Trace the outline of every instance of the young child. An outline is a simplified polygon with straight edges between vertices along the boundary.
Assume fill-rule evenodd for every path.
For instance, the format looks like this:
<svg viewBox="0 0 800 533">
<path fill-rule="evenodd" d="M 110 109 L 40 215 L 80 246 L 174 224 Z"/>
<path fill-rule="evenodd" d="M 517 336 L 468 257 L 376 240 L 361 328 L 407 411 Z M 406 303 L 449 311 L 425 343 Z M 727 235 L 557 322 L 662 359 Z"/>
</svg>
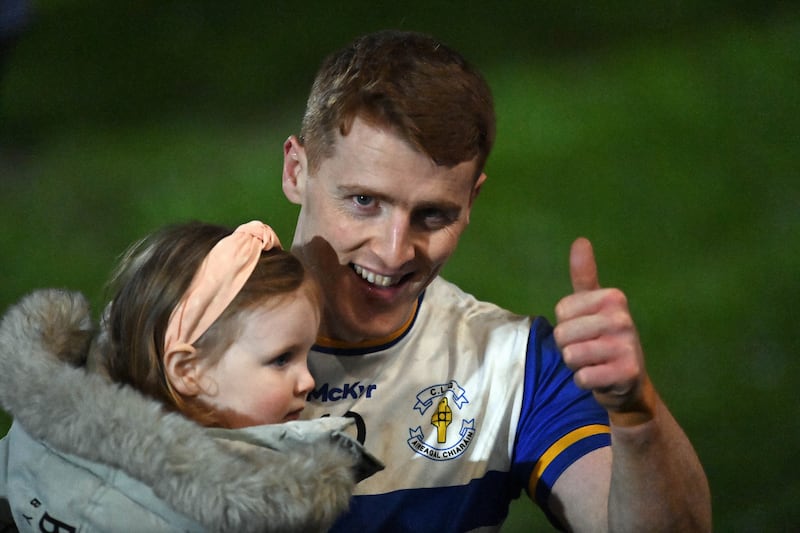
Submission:
<svg viewBox="0 0 800 533">
<path fill-rule="evenodd" d="M 129 384 L 203 425 L 236 428 L 297 420 L 314 382 L 306 365 L 307 353 L 313 344 L 320 321 L 321 300 L 318 287 L 295 256 L 282 250 L 277 236 L 268 225 L 254 220 L 226 236 L 226 229 L 206 224 L 192 224 L 168 228 L 135 245 L 123 260 L 112 283 L 118 286 L 106 318 L 107 341 L 99 352 L 101 359 L 92 363 L 104 366 L 113 381 Z"/>
<path fill-rule="evenodd" d="M 325 530 L 347 506 L 354 483 L 383 467 L 343 431 L 349 420 L 334 418 L 296 421 L 314 384 L 305 360 L 320 322 L 320 291 L 294 255 L 282 250 L 275 232 L 257 220 L 233 230 L 211 224 L 191 223 L 164 228 L 129 249 L 112 279 L 112 300 L 105 310 L 99 334 L 93 335 L 87 302 L 80 294 L 51 289 L 34 292 L 8 311 L 0 324 L 0 405 L 15 418 L 10 432 L 0 442 L 0 530 L 15 525 L 21 531 L 302 531 Z"/>
</svg>

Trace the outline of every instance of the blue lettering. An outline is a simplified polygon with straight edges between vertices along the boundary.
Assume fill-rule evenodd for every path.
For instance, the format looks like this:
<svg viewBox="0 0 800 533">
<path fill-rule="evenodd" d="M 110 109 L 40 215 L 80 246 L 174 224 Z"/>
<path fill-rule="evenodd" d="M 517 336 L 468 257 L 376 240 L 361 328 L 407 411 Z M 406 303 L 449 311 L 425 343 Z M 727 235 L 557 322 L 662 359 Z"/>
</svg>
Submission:
<svg viewBox="0 0 800 533">
<path fill-rule="evenodd" d="M 343 384 L 342 388 L 332 387 L 327 383 L 322 384 L 319 388 L 316 388 L 309 393 L 307 397 L 307 401 L 332 402 L 348 399 L 354 400 L 363 397 L 372 398 L 374 392 L 377 388 L 377 384 L 362 385 L 359 381 L 351 384 L 347 383 Z"/>
<path fill-rule="evenodd" d="M 322 399 L 320 400 L 324 402 L 328 400 L 328 383 L 324 383 L 319 389 L 315 389 L 310 392 L 307 397 L 307 401 Z"/>
<path fill-rule="evenodd" d="M 357 399 L 359 396 L 357 392 L 357 388 L 360 388 L 363 393 L 363 386 L 360 386 L 360 382 L 357 382 L 353 384 L 345 384 L 343 391 L 343 397 L 350 397 L 353 399 Z"/>
</svg>

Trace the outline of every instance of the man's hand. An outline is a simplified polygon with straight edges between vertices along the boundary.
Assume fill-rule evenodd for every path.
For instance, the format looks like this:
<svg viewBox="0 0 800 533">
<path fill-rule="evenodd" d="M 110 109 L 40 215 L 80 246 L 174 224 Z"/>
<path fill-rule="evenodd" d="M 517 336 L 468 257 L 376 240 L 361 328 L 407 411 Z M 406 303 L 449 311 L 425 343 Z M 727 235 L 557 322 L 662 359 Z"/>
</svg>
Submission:
<svg viewBox="0 0 800 533">
<path fill-rule="evenodd" d="M 608 411 L 613 443 L 611 448 L 598 450 L 581 458 L 566 470 L 555 484 L 552 497 L 558 509 L 562 505 L 564 521 L 573 530 L 599 531 L 606 528 L 610 531 L 711 531 L 711 501 L 708 483 L 698 458 L 685 434 L 659 398 L 646 373 L 642 348 L 624 295 L 620 290 L 600 288 L 594 255 L 589 241 L 581 237 L 572 244 L 570 256 L 570 273 L 574 292 L 560 301 L 556 308 L 557 323 L 554 334 L 566 365 L 574 371 L 576 384 L 592 391 L 596 399 Z"/>
<path fill-rule="evenodd" d="M 578 238 L 572 245 L 570 255 L 570 274 L 574 293 L 559 301 L 556 307 L 557 324 L 554 334 L 566 365 L 575 372 L 575 382 L 582 388 L 591 390 L 598 402 L 608 410 L 611 423 L 618 426 L 633 426 L 647 422 L 654 417 L 656 393 L 646 374 L 642 348 L 624 293 L 617 289 L 603 289 L 599 284 L 596 264 L 591 243 L 586 238 Z"/>
</svg>

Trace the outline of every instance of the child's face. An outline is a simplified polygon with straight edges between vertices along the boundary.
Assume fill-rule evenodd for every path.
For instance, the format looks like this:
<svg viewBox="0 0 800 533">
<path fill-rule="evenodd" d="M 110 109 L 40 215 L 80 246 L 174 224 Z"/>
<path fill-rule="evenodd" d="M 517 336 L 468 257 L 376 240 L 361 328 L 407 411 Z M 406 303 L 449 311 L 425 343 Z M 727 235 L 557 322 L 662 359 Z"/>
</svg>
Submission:
<svg viewBox="0 0 800 533">
<path fill-rule="evenodd" d="M 314 381 L 307 368 L 307 353 L 315 341 L 320 321 L 320 312 L 316 303 L 310 299 L 305 286 L 292 293 L 282 296 L 267 305 L 245 312 L 238 318 L 242 327 L 241 335 L 224 353 L 216 365 L 201 368 L 200 383 L 203 391 L 198 395 L 198 399 L 220 411 L 229 427 L 234 428 L 284 422 L 298 419 L 308 393 L 313 389 Z"/>
</svg>

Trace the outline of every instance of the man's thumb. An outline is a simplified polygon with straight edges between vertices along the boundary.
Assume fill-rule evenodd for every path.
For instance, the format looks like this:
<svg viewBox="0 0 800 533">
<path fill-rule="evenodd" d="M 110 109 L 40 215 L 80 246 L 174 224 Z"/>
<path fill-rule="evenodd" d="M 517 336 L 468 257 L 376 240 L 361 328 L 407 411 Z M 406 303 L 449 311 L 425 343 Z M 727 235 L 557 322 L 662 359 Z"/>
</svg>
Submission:
<svg viewBox="0 0 800 533">
<path fill-rule="evenodd" d="M 574 293 L 598 289 L 600 287 L 598 278 L 597 267 L 591 242 L 584 237 L 580 237 L 573 242 L 570 252 L 570 274 Z"/>
</svg>

